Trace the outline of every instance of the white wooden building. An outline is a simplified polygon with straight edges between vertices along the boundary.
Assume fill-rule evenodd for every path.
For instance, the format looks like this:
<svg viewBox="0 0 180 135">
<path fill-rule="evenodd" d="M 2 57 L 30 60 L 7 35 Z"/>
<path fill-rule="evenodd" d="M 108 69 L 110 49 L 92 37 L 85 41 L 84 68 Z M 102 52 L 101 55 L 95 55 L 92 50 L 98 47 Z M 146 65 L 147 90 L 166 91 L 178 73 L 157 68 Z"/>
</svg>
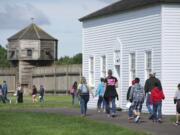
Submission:
<svg viewBox="0 0 180 135">
<path fill-rule="evenodd" d="M 83 74 L 87 79 L 90 84 L 96 88 L 99 82 L 99 78 L 106 75 L 108 69 L 113 69 L 114 75 L 118 78 L 119 82 L 118 92 L 120 99 L 117 103 L 118 106 L 125 109 L 126 101 L 126 96 L 127 90 L 131 81 L 134 77 L 139 77 L 141 80 L 141 84 L 144 85 L 144 83 L 147 78 L 150 71 L 155 71 L 157 76 L 161 81 L 166 98 L 163 102 L 163 114 L 175 114 L 175 106 L 173 103 L 174 94 L 177 89 L 177 84 L 180 83 L 180 0 L 123 0 L 115 3 L 79 19 L 83 24 L 83 28 L 82 32 L 83 38 L 82 40 L 83 44 Z M 96 107 L 97 100 L 91 99 L 89 103 L 89 107 Z M 146 110 L 145 105 L 144 108 Z"/>
</svg>

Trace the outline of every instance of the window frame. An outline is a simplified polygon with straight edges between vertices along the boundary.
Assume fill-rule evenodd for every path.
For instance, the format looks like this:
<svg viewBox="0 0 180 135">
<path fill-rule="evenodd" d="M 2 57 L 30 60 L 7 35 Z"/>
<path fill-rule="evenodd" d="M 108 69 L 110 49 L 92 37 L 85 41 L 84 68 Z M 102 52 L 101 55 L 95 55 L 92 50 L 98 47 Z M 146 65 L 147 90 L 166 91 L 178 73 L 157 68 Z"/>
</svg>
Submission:
<svg viewBox="0 0 180 135">
<path fill-rule="evenodd" d="M 151 73 L 153 68 L 152 67 L 153 63 L 152 59 L 153 61 L 153 54 L 152 50 L 148 50 L 146 51 L 145 52 L 145 69 L 144 67 L 145 75 L 145 79 L 147 79 L 148 78 L 150 73 Z M 150 53 L 151 58 L 148 58 L 148 53 Z M 149 62 L 148 60 L 150 59 L 150 67 L 148 66 Z"/>
<path fill-rule="evenodd" d="M 100 71 L 101 71 L 100 75 L 103 79 L 104 78 L 107 76 L 107 56 L 106 55 L 102 55 L 101 58 L 101 64 Z M 103 65 L 104 64 L 106 65 Z"/>
<path fill-rule="evenodd" d="M 90 56 L 89 59 L 89 85 L 94 86 L 95 86 L 95 57 L 94 56 Z M 94 61 L 91 61 L 92 60 Z M 92 64 L 94 65 L 91 65 Z"/>
<path fill-rule="evenodd" d="M 136 62 L 136 55 L 137 57 L 136 52 L 130 52 L 129 57 L 129 84 L 131 84 L 131 81 L 135 79 L 136 75 L 136 69 L 137 71 Z M 133 64 L 132 65 L 133 60 L 132 62 L 133 58 L 132 60 L 133 56 L 134 54 L 134 66 L 132 66 Z"/>
</svg>

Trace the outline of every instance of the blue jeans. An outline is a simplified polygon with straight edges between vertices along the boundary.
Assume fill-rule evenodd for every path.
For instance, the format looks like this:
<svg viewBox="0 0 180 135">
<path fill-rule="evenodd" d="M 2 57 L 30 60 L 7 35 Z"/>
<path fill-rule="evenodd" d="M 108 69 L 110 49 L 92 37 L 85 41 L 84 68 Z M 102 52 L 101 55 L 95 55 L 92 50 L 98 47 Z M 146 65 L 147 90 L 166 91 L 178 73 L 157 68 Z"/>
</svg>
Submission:
<svg viewBox="0 0 180 135">
<path fill-rule="evenodd" d="M 153 105 L 153 119 L 157 120 L 162 118 L 162 114 L 161 110 L 162 106 L 162 102 L 155 102 Z"/>
<path fill-rule="evenodd" d="M 150 99 L 150 95 L 151 94 L 147 93 L 146 98 L 146 104 L 148 111 L 152 116 L 153 113 L 153 109 L 151 108 Z"/>
<path fill-rule="evenodd" d="M 115 115 L 116 111 L 116 106 L 115 101 L 115 97 L 112 97 L 111 100 L 108 98 L 106 98 L 106 110 L 107 114 L 110 114 L 110 102 L 112 102 L 112 113 L 114 113 Z"/>
<path fill-rule="evenodd" d="M 133 107 L 132 104 L 129 108 L 128 112 L 128 116 L 131 117 L 133 116 Z"/>
<path fill-rule="evenodd" d="M 80 107 L 81 113 L 82 115 L 86 115 L 87 109 L 87 104 L 89 100 L 89 95 L 81 95 L 80 98 Z"/>
</svg>

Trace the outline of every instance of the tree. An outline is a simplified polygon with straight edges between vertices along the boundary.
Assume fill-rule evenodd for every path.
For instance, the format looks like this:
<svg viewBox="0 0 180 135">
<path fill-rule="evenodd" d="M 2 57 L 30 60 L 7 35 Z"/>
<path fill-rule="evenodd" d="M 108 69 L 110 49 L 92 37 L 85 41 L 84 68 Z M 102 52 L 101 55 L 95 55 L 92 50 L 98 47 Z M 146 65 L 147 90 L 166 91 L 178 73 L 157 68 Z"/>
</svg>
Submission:
<svg viewBox="0 0 180 135">
<path fill-rule="evenodd" d="M 11 65 L 9 61 L 7 59 L 7 50 L 3 47 L 0 45 L 0 67 L 4 67 L 2 68 L 6 67 L 10 67 Z"/>
<path fill-rule="evenodd" d="M 82 53 L 79 53 L 77 54 L 72 57 L 66 56 L 60 58 L 56 63 L 58 65 L 62 65 L 75 64 L 82 64 Z"/>
</svg>

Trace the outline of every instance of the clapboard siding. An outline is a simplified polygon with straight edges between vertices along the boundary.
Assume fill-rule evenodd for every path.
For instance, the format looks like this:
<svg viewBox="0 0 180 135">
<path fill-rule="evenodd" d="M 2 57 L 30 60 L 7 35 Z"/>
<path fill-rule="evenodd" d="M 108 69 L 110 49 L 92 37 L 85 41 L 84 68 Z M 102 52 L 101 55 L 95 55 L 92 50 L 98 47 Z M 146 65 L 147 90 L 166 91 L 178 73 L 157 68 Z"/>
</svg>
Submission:
<svg viewBox="0 0 180 135">
<path fill-rule="evenodd" d="M 175 105 L 173 104 L 173 100 L 174 94 L 177 89 L 177 84 L 179 83 L 180 77 L 180 31 L 180 6 L 178 5 L 163 5 L 162 8 L 162 79 L 163 87 L 165 94 L 166 98 L 164 102 L 163 111 L 164 109 L 165 113 L 171 114 L 175 114 L 176 110 L 175 109 Z"/>
<path fill-rule="evenodd" d="M 129 84 L 129 55 L 132 51 L 136 53 L 136 69 L 137 77 L 141 77 L 141 84 L 145 85 L 144 84 L 145 74 L 144 67 L 145 55 L 145 51 L 152 50 L 153 58 L 153 69 L 157 72 L 157 76 L 161 79 L 161 5 L 156 6 L 124 13 L 118 14 L 113 15 L 101 18 L 94 19 L 83 22 L 83 74 L 88 80 L 89 76 L 88 77 L 89 67 L 89 57 L 94 55 L 95 63 L 95 90 L 99 82 L 100 74 L 100 59 L 102 55 L 106 55 L 107 63 L 107 69 L 114 69 L 113 57 L 114 53 L 114 47 L 117 42 L 117 38 L 121 40 L 122 44 L 122 48 L 119 42 L 119 48 L 123 49 L 121 51 L 122 55 L 121 62 L 121 78 L 119 81 L 119 86 L 118 91 L 120 99 L 117 105 L 125 109 L 126 99 L 126 95 Z M 96 107 L 97 99 L 91 99 L 89 103 L 89 107 Z"/>
</svg>

